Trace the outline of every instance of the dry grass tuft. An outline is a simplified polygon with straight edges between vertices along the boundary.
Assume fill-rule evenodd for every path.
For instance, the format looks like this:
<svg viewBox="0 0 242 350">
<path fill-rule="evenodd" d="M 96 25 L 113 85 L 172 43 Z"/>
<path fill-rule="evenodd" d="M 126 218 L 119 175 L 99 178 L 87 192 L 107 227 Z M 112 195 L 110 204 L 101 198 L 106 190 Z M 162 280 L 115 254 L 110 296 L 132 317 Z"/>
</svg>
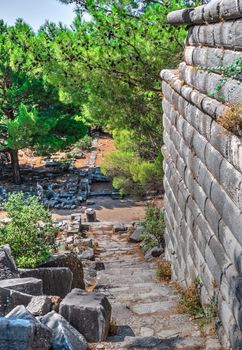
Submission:
<svg viewBox="0 0 242 350">
<path fill-rule="evenodd" d="M 172 272 L 171 267 L 171 263 L 169 261 L 163 260 L 160 263 L 159 261 L 158 269 L 157 267 L 156 274 L 157 278 L 161 281 L 170 281 L 171 279 Z"/>
<path fill-rule="evenodd" d="M 188 289 L 184 290 L 181 288 L 177 289 L 181 297 L 179 304 L 177 308 L 179 313 L 188 313 L 194 316 L 195 317 L 199 317 L 204 316 L 204 312 L 201 304 L 200 297 L 197 284 L 196 283 L 192 283 L 190 287 Z"/>
<path fill-rule="evenodd" d="M 223 127 L 237 136 L 242 137 L 242 106 L 240 105 L 233 105 L 226 109 L 226 110 L 223 116 L 222 116 L 218 119 L 218 123 L 223 126 Z"/>
<path fill-rule="evenodd" d="M 118 327 L 117 323 L 113 318 L 110 323 L 109 330 L 109 336 L 113 336 L 117 335 Z"/>
</svg>

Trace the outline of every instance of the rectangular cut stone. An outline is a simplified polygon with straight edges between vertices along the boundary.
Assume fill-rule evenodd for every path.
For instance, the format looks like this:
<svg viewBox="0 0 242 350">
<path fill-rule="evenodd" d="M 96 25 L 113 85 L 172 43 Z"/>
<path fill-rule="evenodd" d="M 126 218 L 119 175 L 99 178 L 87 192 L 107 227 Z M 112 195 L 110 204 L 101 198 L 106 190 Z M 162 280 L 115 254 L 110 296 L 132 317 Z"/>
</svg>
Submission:
<svg viewBox="0 0 242 350">
<path fill-rule="evenodd" d="M 73 289 L 63 300 L 60 305 L 60 309 L 59 313 L 75 328 L 90 342 L 98 342 L 103 341 L 107 338 L 111 317 L 111 306 L 107 298 L 103 294 L 92 292 L 85 292 L 80 289 Z"/>
<path fill-rule="evenodd" d="M 220 3 L 219 7 L 220 17 L 227 20 L 232 19 L 240 18 L 242 15 L 242 14 L 240 11 L 238 1 L 234 0 L 222 0 Z"/>
<path fill-rule="evenodd" d="M 49 267 L 49 268 L 24 269 L 20 269 L 20 274 L 22 278 L 31 277 L 39 279 L 43 281 L 43 293 L 47 295 L 56 295 L 61 297 L 65 297 L 71 290 L 72 283 L 73 279 L 73 275 L 69 268 L 60 267 L 62 268 L 54 267 L 53 268 Z"/>
<path fill-rule="evenodd" d="M 24 278 L 8 279 L 0 281 L 0 288 L 4 288 L 11 289 L 24 293 L 32 295 L 42 295 L 43 293 L 43 287 L 42 280 L 34 278 L 28 277 L 30 278 Z"/>
</svg>

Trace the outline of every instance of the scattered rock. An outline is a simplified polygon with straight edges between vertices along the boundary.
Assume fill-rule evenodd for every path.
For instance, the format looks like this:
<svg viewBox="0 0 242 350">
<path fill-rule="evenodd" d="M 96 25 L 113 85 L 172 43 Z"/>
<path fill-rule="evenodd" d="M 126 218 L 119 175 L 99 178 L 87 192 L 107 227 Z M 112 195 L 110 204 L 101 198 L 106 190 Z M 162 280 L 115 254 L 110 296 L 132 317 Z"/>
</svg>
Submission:
<svg viewBox="0 0 242 350">
<path fill-rule="evenodd" d="M 143 237 L 143 227 L 141 226 L 137 226 L 135 230 L 131 235 L 130 237 L 130 241 L 136 243 L 142 242 L 143 238 L 142 235 Z"/>
<path fill-rule="evenodd" d="M 124 232 L 126 231 L 126 227 L 121 223 L 115 223 L 113 226 L 113 232 L 115 233 L 120 232 Z"/>
<path fill-rule="evenodd" d="M 26 278 L 22 278 L 8 279 L 0 281 L 0 288 L 4 288 L 11 289 L 24 293 L 32 295 L 42 295 L 43 291 L 42 280 L 30 277 Z"/>
<path fill-rule="evenodd" d="M 0 325 L 0 329 L 1 349 L 6 349 L 17 350 L 21 349 L 25 350 L 29 349 L 34 350 L 49 350 L 52 336 L 52 332 L 49 328 L 42 324 L 23 306 L 18 306 L 8 314 L 5 318 L 1 319 Z"/>
<path fill-rule="evenodd" d="M 64 252 L 63 254 L 59 254 L 53 255 L 49 258 L 47 262 L 40 264 L 39 267 L 66 267 L 70 269 L 73 275 L 73 279 L 71 288 L 78 288 L 85 289 L 84 276 L 82 263 L 78 257 L 74 254 L 70 252 Z"/>
<path fill-rule="evenodd" d="M 91 286 L 95 285 L 95 280 L 97 273 L 95 270 L 88 268 L 84 268 L 84 272 L 85 284 L 87 286 Z"/>
<path fill-rule="evenodd" d="M 161 247 L 158 246 L 154 247 L 149 250 L 145 253 L 145 260 L 147 261 L 153 258 L 161 256 L 161 255 L 164 251 L 165 250 Z"/>
<path fill-rule="evenodd" d="M 72 236 L 70 236 L 66 238 L 66 243 L 68 244 L 72 244 L 74 240 L 74 237 Z"/>
<path fill-rule="evenodd" d="M 30 302 L 27 306 L 27 310 L 32 314 L 35 316 L 42 316 L 46 314 L 51 311 L 52 305 L 51 301 L 48 297 L 43 295 L 44 296 L 33 296 Z"/>
<path fill-rule="evenodd" d="M 63 300 L 60 305 L 60 313 L 65 319 L 69 321 L 71 325 L 77 329 L 89 342 L 97 342 L 105 340 L 108 334 L 111 317 L 111 306 L 107 298 L 102 294 L 94 292 L 87 293 L 79 289 L 73 289 Z"/>
<path fill-rule="evenodd" d="M 94 249 L 92 248 L 87 248 L 87 249 L 83 251 L 79 254 L 78 253 L 78 257 L 79 259 L 88 260 L 95 260 L 95 256 Z"/>
<path fill-rule="evenodd" d="M 81 238 L 81 243 L 88 247 L 92 248 L 93 246 L 93 240 L 90 238 L 83 238 L 82 240 Z"/>
<path fill-rule="evenodd" d="M 48 268 L 26 269 L 20 269 L 20 277 L 32 277 L 40 279 L 43 281 L 43 293 L 47 295 L 56 295 L 62 298 L 66 296 L 71 290 L 72 283 L 73 279 L 73 275 L 69 268 L 63 267 L 59 268 L 55 267 L 56 268 Z"/>
<path fill-rule="evenodd" d="M 51 343 L 51 349 L 54 350 L 88 350 L 88 345 L 84 337 L 74 328 L 60 315 L 53 311 L 41 318 L 41 322 L 45 325 L 52 330 L 53 337 Z"/>
<path fill-rule="evenodd" d="M 86 214 L 87 222 L 94 222 L 98 221 L 96 219 L 96 213 L 95 209 L 91 208 L 87 208 L 85 212 Z"/>
<path fill-rule="evenodd" d="M 97 261 L 93 262 L 90 266 L 90 268 L 95 269 L 93 270 L 100 271 L 105 270 L 105 266 L 103 262 L 99 261 Z"/>
<path fill-rule="evenodd" d="M 11 250 L 9 245 L 3 245 L 5 246 L 0 246 L 0 280 L 8 279 L 17 278 L 19 277 L 19 273 L 15 263 L 14 259 L 11 254 Z"/>
<path fill-rule="evenodd" d="M 87 200 L 86 203 L 86 205 L 95 205 L 96 203 L 96 202 L 91 200 Z"/>
</svg>

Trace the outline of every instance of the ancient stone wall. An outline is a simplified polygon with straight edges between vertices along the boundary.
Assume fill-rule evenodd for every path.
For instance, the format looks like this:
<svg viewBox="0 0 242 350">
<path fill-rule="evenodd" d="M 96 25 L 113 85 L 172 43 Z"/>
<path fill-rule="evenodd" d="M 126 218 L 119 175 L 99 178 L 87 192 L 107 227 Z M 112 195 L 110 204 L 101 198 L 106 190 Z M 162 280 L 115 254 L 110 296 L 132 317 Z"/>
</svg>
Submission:
<svg viewBox="0 0 242 350">
<path fill-rule="evenodd" d="M 161 74 L 163 80 L 164 138 L 165 203 L 167 227 L 166 237 L 167 249 L 167 258 L 172 261 L 174 276 L 187 288 L 197 277 L 202 281 L 201 294 L 203 304 L 210 303 L 216 297 L 218 301 L 218 312 L 221 323 L 220 334 L 229 339 L 233 349 L 242 349 L 242 210 L 242 140 L 222 127 L 217 120 L 226 112 L 228 104 L 242 104 L 242 84 L 236 79 L 227 79 L 221 84 L 221 71 L 218 66 L 228 66 L 234 63 L 237 58 L 242 59 L 242 0 L 214 0 L 207 5 L 199 6 L 198 8 L 173 12 L 168 17 L 168 22 L 172 25 L 189 25 L 189 32 L 186 42 L 184 60 L 177 71 L 164 70 Z M 216 91 L 216 87 L 221 86 L 220 91 Z"/>
</svg>

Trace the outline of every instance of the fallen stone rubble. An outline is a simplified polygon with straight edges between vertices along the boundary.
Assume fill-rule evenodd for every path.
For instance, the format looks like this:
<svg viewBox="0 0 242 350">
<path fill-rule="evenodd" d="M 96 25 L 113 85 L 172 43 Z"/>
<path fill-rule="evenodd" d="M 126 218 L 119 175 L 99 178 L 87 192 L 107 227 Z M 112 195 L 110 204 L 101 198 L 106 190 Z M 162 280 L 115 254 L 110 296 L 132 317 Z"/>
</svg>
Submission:
<svg viewBox="0 0 242 350">
<path fill-rule="evenodd" d="M 42 203 L 48 208 L 63 209 L 74 210 L 89 198 L 89 196 L 93 196 L 95 193 L 91 191 L 92 183 L 100 182 L 100 183 L 112 181 L 109 177 L 103 175 L 99 167 L 79 170 L 72 166 L 64 170 L 62 164 L 57 162 L 50 161 L 45 163 L 45 168 L 40 170 L 34 169 L 22 169 L 21 171 L 24 178 L 24 184 L 16 186 L 0 186 L 0 210 L 3 209 L 3 202 L 7 199 L 9 194 L 13 192 L 23 191 L 27 199 L 30 195 L 38 196 Z M 114 190 L 107 193 L 117 195 L 117 192 Z M 5 176 L 7 178 L 11 178 L 11 173 Z M 105 192 L 101 192 L 97 195 L 105 195 Z"/>
<path fill-rule="evenodd" d="M 81 218 L 79 214 L 73 214 L 70 222 L 66 225 L 59 238 L 63 243 L 72 237 L 73 241 L 65 245 L 69 250 L 54 254 L 44 263 L 33 269 L 17 269 L 16 265 L 9 246 L 0 246 L 0 350 L 10 349 L 15 350 L 88 350 L 88 342 L 97 342 L 105 340 L 108 334 L 111 318 L 111 306 L 107 298 L 99 292 L 85 292 L 85 281 L 83 265 L 79 255 L 73 250 L 78 248 L 80 252 L 91 252 L 93 256 L 86 256 L 86 265 L 85 269 L 95 271 L 104 268 L 101 262 L 91 262 L 95 256 L 93 241 L 81 235 Z M 93 267 L 88 268 L 88 264 Z M 91 283 L 95 283 L 95 278 Z"/>
</svg>

